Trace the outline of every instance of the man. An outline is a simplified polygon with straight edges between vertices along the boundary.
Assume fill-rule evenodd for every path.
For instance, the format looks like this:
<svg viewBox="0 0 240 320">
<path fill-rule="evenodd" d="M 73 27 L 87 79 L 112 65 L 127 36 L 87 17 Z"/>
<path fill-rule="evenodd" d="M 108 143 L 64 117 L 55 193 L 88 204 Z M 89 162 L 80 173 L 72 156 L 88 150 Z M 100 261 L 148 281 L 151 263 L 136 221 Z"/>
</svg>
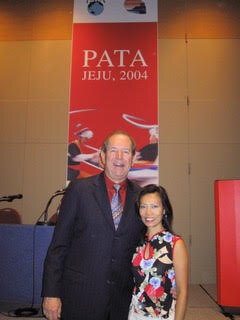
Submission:
<svg viewBox="0 0 240 320">
<path fill-rule="evenodd" d="M 71 182 L 67 189 L 61 205 L 58 221 L 47 255 L 44 266 L 44 270 L 42 296 L 44 296 L 43 311 L 48 320 L 55 320 L 59 318 L 66 320 L 127 320 L 129 306 L 131 299 L 133 284 L 131 272 L 131 260 L 143 226 L 135 211 L 135 198 L 140 188 L 126 178 L 132 165 L 136 148 L 134 140 L 125 132 L 118 130 L 109 135 L 102 147 L 101 158 L 104 169 L 104 173 L 94 176 L 77 180 Z M 114 190 L 116 184 L 120 186 L 120 197 L 124 208 L 115 213 L 115 208 L 117 191 Z"/>
</svg>

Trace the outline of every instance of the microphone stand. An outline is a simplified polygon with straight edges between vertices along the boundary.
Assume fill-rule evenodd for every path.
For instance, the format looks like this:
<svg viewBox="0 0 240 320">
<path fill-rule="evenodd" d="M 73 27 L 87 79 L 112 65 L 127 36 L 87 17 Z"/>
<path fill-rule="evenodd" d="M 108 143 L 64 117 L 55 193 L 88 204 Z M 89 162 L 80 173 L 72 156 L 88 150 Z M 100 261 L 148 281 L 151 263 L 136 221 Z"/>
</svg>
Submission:
<svg viewBox="0 0 240 320">
<path fill-rule="evenodd" d="M 36 225 L 40 225 L 44 226 L 48 225 L 48 210 L 52 201 L 55 197 L 60 195 L 64 195 L 65 191 L 65 189 L 64 189 L 56 191 L 53 195 L 52 195 L 48 201 L 46 206 L 44 210 L 40 216 L 37 220 Z M 43 221 L 38 221 L 42 218 L 43 216 Z"/>
</svg>

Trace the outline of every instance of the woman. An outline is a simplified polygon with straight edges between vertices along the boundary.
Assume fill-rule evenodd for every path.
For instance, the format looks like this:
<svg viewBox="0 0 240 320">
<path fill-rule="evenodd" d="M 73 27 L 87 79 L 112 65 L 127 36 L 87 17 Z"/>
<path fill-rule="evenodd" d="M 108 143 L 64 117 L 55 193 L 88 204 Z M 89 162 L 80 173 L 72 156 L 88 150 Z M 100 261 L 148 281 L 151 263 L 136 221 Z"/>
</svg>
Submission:
<svg viewBox="0 0 240 320">
<path fill-rule="evenodd" d="M 178 236 L 174 234 L 171 227 L 173 218 L 172 209 L 167 193 L 163 187 L 151 184 L 144 187 L 140 192 L 137 203 L 138 208 L 141 219 L 146 227 L 146 232 L 144 238 L 138 246 L 132 260 L 132 268 L 134 276 L 135 284 L 132 301 L 129 314 L 129 320 L 163 319 L 166 320 L 183 320 L 185 314 L 187 299 L 188 275 L 188 264 L 187 251 L 183 240 Z"/>
</svg>

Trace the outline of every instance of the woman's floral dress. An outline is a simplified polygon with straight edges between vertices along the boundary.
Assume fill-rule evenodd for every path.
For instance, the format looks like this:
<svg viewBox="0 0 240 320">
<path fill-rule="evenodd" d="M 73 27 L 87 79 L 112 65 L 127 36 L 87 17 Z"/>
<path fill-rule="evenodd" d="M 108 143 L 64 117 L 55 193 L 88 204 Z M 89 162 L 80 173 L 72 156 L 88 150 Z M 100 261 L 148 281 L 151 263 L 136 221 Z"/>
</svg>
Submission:
<svg viewBox="0 0 240 320">
<path fill-rule="evenodd" d="M 173 296 L 174 291 L 176 295 L 176 284 L 175 273 L 173 263 L 173 251 L 175 243 L 181 238 L 167 231 L 164 230 L 159 233 L 155 234 L 151 239 L 146 241 L 143 245 L 138 246 L 132 260 L 132 268 L 134 276 L 135 284 L 131 306 L 131 310 L 139 315 L 139 316 L 154 317 L 158 319 L 174 319 L 175 305 L 176 300 Z M 145 252 L 148 245 L 149 253 L 147 258 Z"/>
</svg>

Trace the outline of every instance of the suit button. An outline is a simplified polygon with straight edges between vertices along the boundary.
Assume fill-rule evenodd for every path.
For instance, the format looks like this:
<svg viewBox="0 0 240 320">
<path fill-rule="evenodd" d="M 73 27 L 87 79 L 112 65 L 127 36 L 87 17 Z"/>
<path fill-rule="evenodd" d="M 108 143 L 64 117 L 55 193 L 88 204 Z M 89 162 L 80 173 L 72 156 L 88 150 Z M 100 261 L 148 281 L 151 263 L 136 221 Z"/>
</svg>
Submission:
<svg viewBox="0 0 240 320">
<path fill-rule="evenodd" d="M 112 264 L 113 263 L 117 260 L 113 258 L 111 260 Z"/>
<path fill-rule="evenodd" d="M 110 285 L 111 283 L 111 281 L 109 280 L 107 280 L 107 284 Z"/>
</svg>

